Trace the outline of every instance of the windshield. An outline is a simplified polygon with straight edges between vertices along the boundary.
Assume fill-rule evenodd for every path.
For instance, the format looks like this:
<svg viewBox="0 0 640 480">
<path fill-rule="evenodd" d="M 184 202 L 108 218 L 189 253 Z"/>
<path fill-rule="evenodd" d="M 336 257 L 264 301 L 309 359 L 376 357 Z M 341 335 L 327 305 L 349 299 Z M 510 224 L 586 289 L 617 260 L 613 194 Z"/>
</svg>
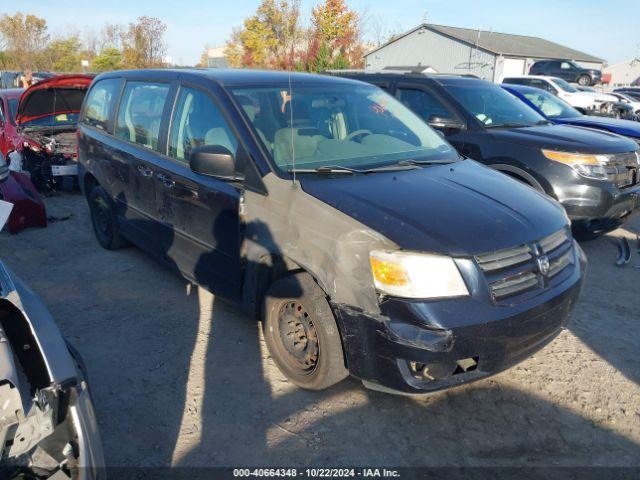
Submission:
<svg viewBox="0 0 640 480">
<path fill-rule="evenodd" d="M 289 86 L 271 87 L 236 88 L 231 91 L 268 151 L 278 169 L 285 172 L 295 169 L 314 169 L 325 166 L 339 168 L 366 169 L 382 167 L 407 160 L 426 161 L 432 160 L 455 161 L 458 157 L 454 149 L 418 117 L 396 100 L 377 88 L 369 85 L 337 84 L 293 84 L 291 96 L 289 92 Z"/>
<path fill-rule="evenodd" d="M 17 109 L 18 108 L 19 98 L 8 99 L 9 105 L 9 119 L 12 124 L 15 125 L 15 121 Z"/>
<path fill-rule="evenodd" d="M 475 84 L 467 86 L 446 86 L 447 91 L 470 113 L 476 117 L 486 127 L 498 127 L 531 126 L 546 122 L 543 117 L 530 107 L 500 87 L 492 85 L 481 86 Z"/>
<path fill-rule="evenodd" d="M 61 114 L 44 116 L 39 118 L 28 121 L 21 124 L 22 127 L 33 127 L 50 126 L 54 127 L 63 126 L 72 126 L 77 124 L 79 115 L 78 113 L 63 113 Z"/>
<path fill-rule="evenodd" d="M 548 118 L 574 118 L 582 116 L 582 114 L 558 97 L 547 92 L 542 90 L 535 92 L 527 92 L 523 95 Z"/>
<path fill-rule="evenodd" d="M 572 93 L 579 92 L 579 90 L 571 85 L 563 79 L 553 77 L 553 82 L 563 90 Z"/>
</svg>

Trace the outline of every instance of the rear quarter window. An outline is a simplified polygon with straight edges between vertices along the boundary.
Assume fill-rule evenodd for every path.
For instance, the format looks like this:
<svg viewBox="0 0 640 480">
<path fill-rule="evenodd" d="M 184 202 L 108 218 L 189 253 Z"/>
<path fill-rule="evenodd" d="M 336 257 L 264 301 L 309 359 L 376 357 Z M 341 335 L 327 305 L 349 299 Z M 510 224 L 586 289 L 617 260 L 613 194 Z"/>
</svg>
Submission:
<svg viewBox="0 0 640 480">
<path fill-rule="evenodd" d="M 81 120 L 82 123 L 99 128 L 103 130 L 107 130 L 108 121 L 115 103 L 115 98 L 118 94 L 121 80 L 117 78 L 101 80 L 94 84 L 87 95 L 84 109 Z"/>
</svg>

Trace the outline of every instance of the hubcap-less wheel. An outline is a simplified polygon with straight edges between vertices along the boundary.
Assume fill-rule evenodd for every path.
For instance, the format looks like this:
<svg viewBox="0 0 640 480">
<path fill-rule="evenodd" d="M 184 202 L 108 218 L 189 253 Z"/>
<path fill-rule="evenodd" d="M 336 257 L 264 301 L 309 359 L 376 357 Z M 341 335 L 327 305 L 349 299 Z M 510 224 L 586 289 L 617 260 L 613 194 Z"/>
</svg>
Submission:
<svg viewBox="0 0 640 480">
<path fill-rule="evenodd" d="M 315 369 L 317 365 L 319 354 L 318 335 L 312 320 L 303 305 L 295 301 L 290 301 L 283 304 L 278 314 L 278 337 L 292 367 L 295 366 L 295 368 L 306 374 L 312 373 Z"/>
<path fill-rule="evenodd" d="M 96 197 L 93 202 L 93 207 L 92 211 L 94 219 L 94 224 L 99 234 L 105 239 L 110 237 L 111 231 L 110 214 L 109 207 L 104 199 L 100 197 Z"/>
</svg>

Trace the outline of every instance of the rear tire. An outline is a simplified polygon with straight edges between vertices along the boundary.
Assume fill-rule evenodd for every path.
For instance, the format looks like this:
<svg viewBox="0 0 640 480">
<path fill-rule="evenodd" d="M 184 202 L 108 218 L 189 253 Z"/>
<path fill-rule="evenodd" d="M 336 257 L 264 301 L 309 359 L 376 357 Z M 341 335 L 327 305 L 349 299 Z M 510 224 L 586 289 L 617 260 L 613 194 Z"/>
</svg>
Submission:
<svg viewBox="0 0 640 480">
<path fill-rule="evenodd" d="M 339 382 L 349 375 L 345 366 L 341 338 L 334 316 L 325 294 L 308 273 L 299 273 L 276 281 L 267 291 L 264 302 L 262 319 L 264 336 L 267 347 L 276 364 L 285 376 L 302 389 L 317 390 L 325 389 Z"/>
<path fill-rule="evenodd" d="M 587 75 L 583 75 L 579 77 L 577 83 L 581 86 L 590 86 L 591 84 L 591 78 Z"/>
<path fill-rule="evenodd" d="M 126 239 L 121 235 L 118 225 L 113 202 L 101 186 L 97 185 L 91 189 L 88 196 L 88 200 L 93 228 L 96 238 L 101 246 L 108 250 L 116 250 L 128 245 Z"/>
</svg>

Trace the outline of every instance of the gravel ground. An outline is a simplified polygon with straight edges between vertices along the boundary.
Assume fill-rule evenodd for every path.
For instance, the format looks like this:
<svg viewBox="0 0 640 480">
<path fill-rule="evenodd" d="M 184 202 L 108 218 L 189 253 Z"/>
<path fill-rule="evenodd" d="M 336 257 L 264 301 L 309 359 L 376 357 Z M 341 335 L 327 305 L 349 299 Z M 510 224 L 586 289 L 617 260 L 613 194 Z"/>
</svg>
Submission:
<svg viewBox="0 0 640 480">
<path fill-rule="evenodd" d="M 352 378 L 324 392 L 299 391 L 280 374 L 267 353 L 258 325 L 235 308 L 160 266 L 134 247 L 111 253 L 100 248 L 92 235 L 86 204 L 79 194 L 46 198 L 49 215 L 71 218 L 13 236 L 0 233 L 0 258 L 43 297 L 67 338 L 81 351 L 87 364 L 107 462 L 111 466 L 365 465 L 424 466 L 452 465 L 463 466 L 640 466 L 640 321 L 638 294 L 640 256 L 634 245 L 632 262 L 624 268 L 613 266 L 618 252 L 611 237 L 640 233 L 640 215 L 615 233 L 583 244 L 590 261 L 587 282 L 568 329 L 546 348 L 518 366 L 489 379 L 416 399 L 368 391 Z"/>
</svg>

